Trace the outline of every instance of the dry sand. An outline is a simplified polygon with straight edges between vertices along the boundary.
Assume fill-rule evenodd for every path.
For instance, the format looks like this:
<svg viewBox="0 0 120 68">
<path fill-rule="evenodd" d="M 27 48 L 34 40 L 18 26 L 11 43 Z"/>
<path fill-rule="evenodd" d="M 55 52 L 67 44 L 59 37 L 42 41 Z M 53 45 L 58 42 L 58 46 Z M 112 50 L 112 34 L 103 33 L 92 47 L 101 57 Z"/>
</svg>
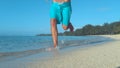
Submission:
<svg viewBox="0 0 120 68">
<path fill-rule="evenodd" d="M 45 60 L 42 60 L 38 58 L 30 59 L 30 57 L 28 61 L 28 59 L 17 60 L 4 62 L 0 62 L 0 68 L 120 68 L 120 35 L 103 35 L 101 36 L 108 37 L 115 39 L 115 41 L 113 41 L 101 44 L 97 44 L 97 46 L 86 47 L 81 49 L 77 48 L 78 49 L 73 49 L 72 51 L 64 53 L 65 54 L 59 54 L 54 56 L 54 57 L 43 59 Z"/>
</svg>

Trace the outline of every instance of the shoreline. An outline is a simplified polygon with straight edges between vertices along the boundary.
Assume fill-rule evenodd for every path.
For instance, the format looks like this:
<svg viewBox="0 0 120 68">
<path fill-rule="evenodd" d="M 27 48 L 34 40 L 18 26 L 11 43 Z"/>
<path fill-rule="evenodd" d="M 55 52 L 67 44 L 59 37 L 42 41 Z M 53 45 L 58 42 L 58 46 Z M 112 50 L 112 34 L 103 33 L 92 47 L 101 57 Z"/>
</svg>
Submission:
<svg viewBox="0 0 120 68">
<path fill-rule="evenodd" d="M 66 52 L 65 53 L 64 50 L 62 50 L 58 53 L 53 53 L 56 51 L 50 52 L 55 54 L 54 55 L 54 56 L 49 57 L 49 55 L 47 58 L 47 56 L 41 59 L 39 54 L 38 54 L 36 58 L 36 56 L 28 57 L 12 61 L 0 62 L 0 68 L 119 68 L 120 66 L 120 60 L 119 56 L 120 58 L 119 52 L 120 54 L 120 44 L 119 46 L 120 42 L 119 43 L 120 39 L 120 35 L 101 35 L 99 36 L 111 38 L 115 40 L 113 41 L 112 41 L 100 44 L 96 44 L 96 46 L 86 47 L 80 49 L 78 48 L 73 48 L 73 50 L 69 50 Z M 50 53 L 45 53 L 48 54 Z M 63 51 L 64 53 L 63 55 Z"/>
</svg>

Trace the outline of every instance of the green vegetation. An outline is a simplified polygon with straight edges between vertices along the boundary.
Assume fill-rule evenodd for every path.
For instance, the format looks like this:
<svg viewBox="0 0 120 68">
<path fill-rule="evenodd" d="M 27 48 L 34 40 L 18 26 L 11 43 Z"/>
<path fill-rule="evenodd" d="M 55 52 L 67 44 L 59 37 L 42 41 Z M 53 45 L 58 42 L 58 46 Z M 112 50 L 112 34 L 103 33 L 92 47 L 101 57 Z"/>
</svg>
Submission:
<svg viewBox="0 0 120 68">
<path fill-rule="evenodd" d="M 65 31 L 64 33 L 60 33 L 57 35 L 71 36 L 75 36 L 88 35 L 100 35 L 113 34 L 120 34 L 120 21 L 116 22 L 114 22 L 110 24 L 108 23 L 104 23 L 102 26 L 98 25 L 94 26 L 90 24 L 85 25 L 83 28 L 79 28 L 77 29 L 73 32 Z M 47 35 L 47 36 L 52 34 L 44 34 L 44 36 Z M 42 35 L 43 36 L 41 33 L 40 36 Z"/>
<path fill-rule="evenodd" d="M 86 35 L 99 35 L 112 34 L 119 34 L 120 32 L 120 21 L 116 22 L 114 22 L 110 24 L 106 23 L 105 22 L 102 26 L 98 25 L 94 26 L 90 24 L 84 26 L 83 28 L 77 29 L 72 33 L 71 32 L 67 32 L 67 31 L 62 34 L 67 35 L 77 36 Z"/>
</svg>

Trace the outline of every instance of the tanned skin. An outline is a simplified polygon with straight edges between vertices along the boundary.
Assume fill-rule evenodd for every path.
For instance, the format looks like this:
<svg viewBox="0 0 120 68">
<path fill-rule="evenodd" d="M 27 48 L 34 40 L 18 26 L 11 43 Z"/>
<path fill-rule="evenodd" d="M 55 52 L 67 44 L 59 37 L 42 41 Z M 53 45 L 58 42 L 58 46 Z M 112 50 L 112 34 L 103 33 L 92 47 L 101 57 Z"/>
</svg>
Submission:
<svg viewBox="0 0 120 68">
<path fill-rule="evenodd" d="M 58 36 L 57 23 L 56 18 L 55 20 L 54 18 L 50 20 L 51 24 L 51 31 L 54 45 L 54 48 L 56 48 L 58 44 Z M 70 22 L 68 26 L 62 25 L 62 26 L 64 30 L 70 29 L 71 32 L 73 32 L 74 28 Z M 53 2 L 57 2 L 61 3 L 62 1 L 62 3 L 66 2 L 70 2 L 72 0 L 53 0 Z"/>
</svg>

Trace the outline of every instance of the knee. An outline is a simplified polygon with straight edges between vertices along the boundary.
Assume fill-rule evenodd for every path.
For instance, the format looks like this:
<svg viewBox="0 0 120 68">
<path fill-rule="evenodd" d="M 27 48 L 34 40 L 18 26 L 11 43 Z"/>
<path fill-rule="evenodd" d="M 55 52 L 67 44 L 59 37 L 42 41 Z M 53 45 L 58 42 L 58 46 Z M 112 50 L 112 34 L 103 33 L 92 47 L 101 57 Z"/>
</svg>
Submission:
<svg viewBox="0 0 120 68">
<path fill-rule="evenodd" d="M 68 27 L 63 25 L 63 29 L 66 30 L 68 29 Z"/>
<path fill-rule="evenodd" d="M 51 19 L 51 26 L 54 27 L 56 26 L 56 19 Z"/>
</svg>

